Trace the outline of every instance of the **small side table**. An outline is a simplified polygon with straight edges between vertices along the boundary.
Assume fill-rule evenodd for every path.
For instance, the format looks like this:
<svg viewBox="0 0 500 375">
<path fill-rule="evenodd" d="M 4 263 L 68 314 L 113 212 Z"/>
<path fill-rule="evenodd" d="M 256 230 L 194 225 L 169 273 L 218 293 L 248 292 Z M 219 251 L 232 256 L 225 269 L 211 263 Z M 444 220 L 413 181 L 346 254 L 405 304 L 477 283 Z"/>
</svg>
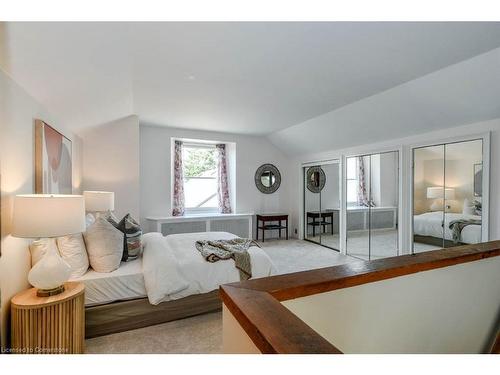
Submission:
<svg viewBox="0 0 500 375">
<path fill-rule="evenodd" d="M 277 213 L 279 214 L 257 214 L 256 217 L 257 227 L 256 236 L 256 240 L 260 239 L 259 238 L 259 229 L 263 230 L 262 231 L 262 242 L 265 242 L 265 230 L 279 230 L 279 237 L 281 240 L 281 231 L 284 229 L 286 232 L 286 238 L 288 241 L 288 214 Z M 277 222 L 280 224 L 265 224 L 268 222 Z M 286 225 L 282 225 L 282 221 L 284 221 Z M 261 226 L 259 226 L 259 222 L 262 222 Z"/>
<path fill-rule="evenodd" d="M 67 282 L 63 293 L 47 297 L 37 297 L 35 288 L 28 289 L 14 296 L 11 301 L 11 327 L 12 349 L 13 353 L 32 354 L 80 354 L 84 352 L 85 324 L 84 295 L 84 284 L 79 282 Z"/>
</svg>

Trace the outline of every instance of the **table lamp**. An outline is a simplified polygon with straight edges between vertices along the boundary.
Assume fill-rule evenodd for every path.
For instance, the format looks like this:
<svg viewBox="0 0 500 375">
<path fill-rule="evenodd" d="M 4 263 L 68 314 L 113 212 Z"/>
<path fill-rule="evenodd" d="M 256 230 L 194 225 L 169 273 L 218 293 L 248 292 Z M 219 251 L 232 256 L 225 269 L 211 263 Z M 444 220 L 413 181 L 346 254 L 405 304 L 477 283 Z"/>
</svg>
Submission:
<svg viewBox="0 0 500 375">
<path fill-rule="evenodd" d="M 437 211 L 444 210 L 444 203 L 443 199 L 446 200 L 453 200 L 455 197 L 455 191 L 453 188 L 433 187 L 427 187 L 427 198 L 434 199 L 434 201 L 429 208 L 433 211 Z"/>
<path fill-rule="evenodd" d="M 33 195 L 17 195 L 14 200 L 12 231 L 12 236 L 24 238 L 49 238 L 49 243 L 46 252 L 30 271 L 28 277 L 30 284 L 37 288 L 37 296 L 44 296 L 55 295 L 64 292 L 64 282 L 68 280 L 71 272 L 70 266 L 61 258 L 57 249 L 56 237 L 85 232 L 85 206 L 83 196 L 75 195 L 51 195 L 35 194 Z"/>
<path fill-rule="evenodd" d="M 103 213 L 111 214 L 114 209 L 114 192 L 98 191 L 84 191 L 83 194 L 85 201 L 85 210 L 90 213 L 94 214 L 95 217 L 99 217 Z"/>
</svg>

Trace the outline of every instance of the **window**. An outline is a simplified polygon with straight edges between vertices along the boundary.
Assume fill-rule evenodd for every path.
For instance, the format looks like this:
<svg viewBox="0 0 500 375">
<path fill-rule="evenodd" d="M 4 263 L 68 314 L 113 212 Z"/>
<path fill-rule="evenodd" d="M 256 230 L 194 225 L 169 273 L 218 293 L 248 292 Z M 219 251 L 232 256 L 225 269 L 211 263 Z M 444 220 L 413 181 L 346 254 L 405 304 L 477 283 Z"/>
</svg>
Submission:
<svg viewBox="0 0 500 375">
<path fill-rule="evenodd" d="M 204 144 L 184 144 L 182 156 L 183 162 L 184 190 L 186 211 L 191 212 L 213 212 L 218 210 L 217 191 L 217 160 L 216 149 L 214 145 Z"/>
<path fill-rule="evenodd" d="M 358 166 L 357 157 L 347 158 L 346 166 L 347 194 L 347 205 L 356 205 L 358 196 Z"/>
</svg>

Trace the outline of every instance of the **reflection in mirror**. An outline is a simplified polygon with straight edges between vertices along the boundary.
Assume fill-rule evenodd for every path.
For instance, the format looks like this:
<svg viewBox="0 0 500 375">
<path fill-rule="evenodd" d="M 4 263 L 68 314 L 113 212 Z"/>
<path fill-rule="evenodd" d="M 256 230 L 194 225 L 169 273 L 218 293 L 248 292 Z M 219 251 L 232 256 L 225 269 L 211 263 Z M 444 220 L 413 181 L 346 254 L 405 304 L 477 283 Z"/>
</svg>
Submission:
<svg viewBox="0 0 500 375">
<path fill-rule="evenodd" d="M 324 187 L 326 182 L 326 175 L 324 169 L 320 166 L 314 166 L 308 168 L 306 174 L 306 185 L 308 190 L 314 193 L 320 193 Z"/>
<path fill-rule="evenodd" d="M 320 185 L 320 172 L 318 171 L 313 171 L 310 176 L 309 185 L 315 188 L 316 189 L 318 189 Z"/>
<path fill-rule="evenodd" d="M 398 256 L 398 234 L 399 178 L 399 152 L 388 152 L 379 154 L 371 155 L 371 198 L 373 205 L 370 209 L 370 260 L 394 256 Z"/>
<path fill-rule="evenodd" d="M 346 158 L 346 167 L 347 231 L 347 254 L 366 260 L 370 260 L 394 256 L 398 256 L 398 217 L 399 195 L 399 151 L 389 152 Z"/>
<path fill-rule="evenodd" d="M 267 170 L 262 173 L 261 180 L 262 184 L 266 187 L 271 187 L 275 182 L 275 177 L 272 171 Z"/>
<path fill-rule="evenodd" d="M 308 240 L 320 244 L 320 235 L 318 226 L 316 223 L 319 217 L 320 207 L 320 196 L 319 192 L 315 192 L 310 190 L 311 179 L 310 175 L 314 173 L 312 169 L 313 167 L 305 167 L 304 170 L 304 211 L 305 215 L 304 222 L 304 238 Z"/>
<path fill-rule="evenodd" d="M 446 247 L 452 247 L 457 245 L 478 243 L 482 241 L 482 157 L 483 149 L 482 140 L 473 140 L 418 148 L 414 150 L 414 169 L 413 204 L 414 208 L 413 225 L 414 239 L 413 252 L 421 252 Z"/>
<path fill-rule="evenodd" d="M 325 183 L 323 188 L 320 193 L 321 195 L 321 230 L 320 243 L 323 245 L 333 249 L 340 250 L 340 244 L 339 231 L 340 219 L 340 170 L 339 163 L 321 165 L 321 167 L 325 175 Z"/>
<path fill-rule="evenodd" d="M 359 157 L 350 157 L 346 159 L 346 175 L 347 179 L 346 184 L 347 188 L 346 237 L 346 250 L 347 254 L 363 259 L 369 260 L 369 247 L 370 243 L 369 218 L 370 194 L 371 190 L 370 181 L 370 156 L 361 156 Z"/>
<path fill-rule="evenodd" d="M 304 238 L 332 249 L 336 250 L 340 249 L 339 227 L 340 223 L 340 165 L 338 161 L 331 161 L 318 166 L 304 167 Z"/>
<path fill-rule="evenodd" d="M 444 159 L 445 149 L 444 145 L 438 145 L 436 146 L 423 147 L 415 149 L 413 153 L 414 157 L 413 216 L 413 223 L 414 239 L 413 250 L 415 253 L 444 247 L 443 239 L 444 201 L 443 199 L 445 194 L 444 186 Z"/>
<path fill-rule="evenodd" d="M 475 194 L 475 184 L 476 172 L 478 172 L 476 182 L 479 183 L 479 178 L 482 182 L 482 140 L 476 140 L 472 141 L 455 143 L 445 145 L 445 184 L 444 203 L 445 209 L 444 232 L 445 236 L 444 247 L 451 247 L 466 244 L 481 243 L 482 222 L 481 217 L 482 212 L 481 205 L 481 196 Z M 482 194 L 482 185 L 476 193 Z"/>
</svg>

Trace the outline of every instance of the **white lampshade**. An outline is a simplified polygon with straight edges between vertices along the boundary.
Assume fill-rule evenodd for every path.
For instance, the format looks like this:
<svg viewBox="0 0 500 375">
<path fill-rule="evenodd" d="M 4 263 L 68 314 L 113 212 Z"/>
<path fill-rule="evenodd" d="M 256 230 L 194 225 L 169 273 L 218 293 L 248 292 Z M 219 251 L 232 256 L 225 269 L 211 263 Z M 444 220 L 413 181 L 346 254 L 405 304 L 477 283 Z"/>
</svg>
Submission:
<svg viewBox="0 0 500 375">
<path fill-rule="evenodd" d="M 450 200 L 455 198 L 455 191 L 453 188 L 449 188 L 443 189 L 443 187 L 428 187 L 427 190 L 427 198 L 432 199 L 445 198 L 446 200 Z"/>
<path fill-rule="evenodd" d="M 105 212 L 114 210 L 114 192 L 94 191 L 84 191 L 83 194 L 85 198 L 85 207 L 86 211 L 91 212 Z"/>
<path fill-rule="evenodd" d="M 35 194 L 33 195 L 17 195 L 14 200 L 12 231 L 12 236 L 25 238 L 58 237 L 71 234 L 80 233 L 85 231 L 85 207 L 83 195 L 49 195 Z"/>
</svg>

